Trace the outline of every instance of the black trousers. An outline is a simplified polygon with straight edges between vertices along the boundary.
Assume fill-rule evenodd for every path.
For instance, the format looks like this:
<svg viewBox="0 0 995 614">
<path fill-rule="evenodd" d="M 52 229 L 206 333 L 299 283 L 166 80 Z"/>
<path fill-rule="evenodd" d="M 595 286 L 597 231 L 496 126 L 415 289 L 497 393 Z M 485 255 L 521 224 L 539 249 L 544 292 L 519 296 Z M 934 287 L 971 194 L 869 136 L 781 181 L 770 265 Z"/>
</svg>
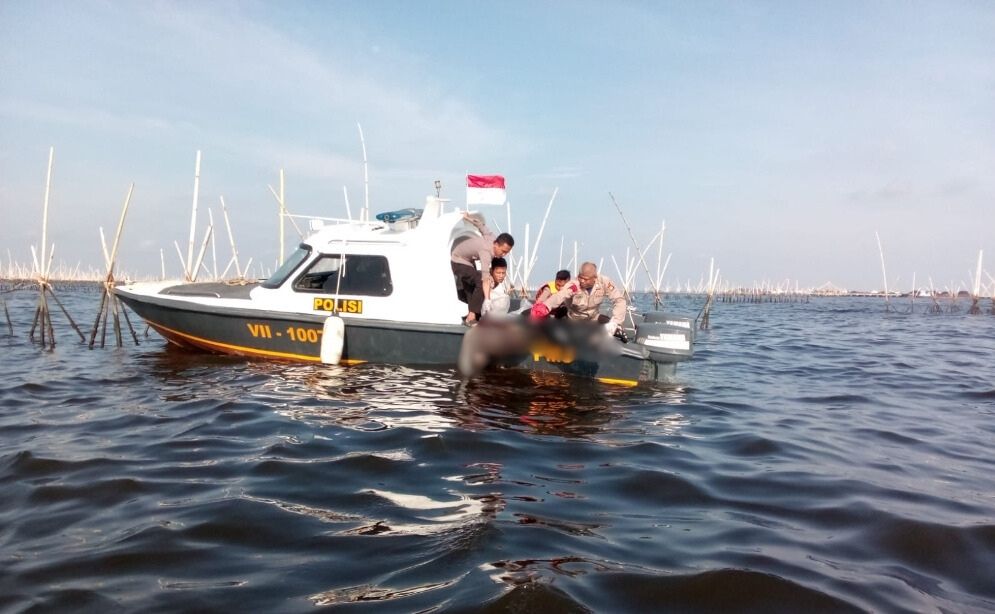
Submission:
<svg viewBox="0 0 995 614">
<path fill-rule="evenodd" d="M 480 313 L 484 298 L 481 273 L 474 267 L 459 263 L 451 262 L 451 266 L 455 281 L 457 293 L 459 300 L 468 304 L 468 310 L 480 318 Z"/>
</svg>

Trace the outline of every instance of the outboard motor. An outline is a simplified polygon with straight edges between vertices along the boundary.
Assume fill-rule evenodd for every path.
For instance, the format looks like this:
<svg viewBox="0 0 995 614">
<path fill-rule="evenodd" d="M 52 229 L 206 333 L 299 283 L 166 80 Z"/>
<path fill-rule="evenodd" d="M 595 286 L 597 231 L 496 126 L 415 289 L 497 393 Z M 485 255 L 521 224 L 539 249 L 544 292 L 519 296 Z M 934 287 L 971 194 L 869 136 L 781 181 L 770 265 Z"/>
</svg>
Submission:
<svg viewBox="0 0 995 614">
<path fill-rule="evenodd" d="M 671 313 L 656 311 L 644 313 L 643 322 L 639 323 L 636 330 L 636 342 L 650 352 L 651 359 L 666 362 L 674 361 L 675 357 L 679 360 L 687 360 L 693 355 L 694 329 L 693 321 L 689 318 Z"/>
</svg>

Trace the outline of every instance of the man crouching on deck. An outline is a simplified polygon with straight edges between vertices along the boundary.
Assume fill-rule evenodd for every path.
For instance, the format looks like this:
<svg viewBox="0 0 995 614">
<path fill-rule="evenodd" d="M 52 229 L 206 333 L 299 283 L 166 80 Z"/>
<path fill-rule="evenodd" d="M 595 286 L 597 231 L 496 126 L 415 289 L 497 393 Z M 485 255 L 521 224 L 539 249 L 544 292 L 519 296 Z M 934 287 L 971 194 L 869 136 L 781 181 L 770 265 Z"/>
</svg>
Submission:
<svg viewBox="0 0 995 614">
<path fill-rule="evenodd" d="M 510 252 L 514 244 L 514 238 L 509 233 L 501 233 L 497 237 L 477 218 L 464 214 L 464 219 L 474 225 L 482 235 L 478 237 L 472 237 L 458 244 L 451 252 L 451 266 L 455 279 L 459 300 L 468 304 L 468 313 L 464 318 L 466 325 L 473 325 L 481 316 L 490 310 L 490 294 L 493 285 L 490 272 L 493 258 L 502 258 Z M 480 264 L 480 272 L 473 265 L 478 260 Z"/>
<path fill-rule="evenodd" d="M 582 321 L 603 324 L 609 335 L 614 335 L 623 322 L 626 314 L 627 304 L 623 294 L 609 278 L 598 274 L 596 265 L 591 262 L 584 262 L 576 279 L 566 284 L 557 292 L 532 308 L 532 319 L 542 319 L 548 316 L 551 311 L 566 303 L 567 309 L 567 318 L 572 321 Z M 611 316 L 600 315 L 600 306 L 606 297 L 612 301 Z"/>
</svg>

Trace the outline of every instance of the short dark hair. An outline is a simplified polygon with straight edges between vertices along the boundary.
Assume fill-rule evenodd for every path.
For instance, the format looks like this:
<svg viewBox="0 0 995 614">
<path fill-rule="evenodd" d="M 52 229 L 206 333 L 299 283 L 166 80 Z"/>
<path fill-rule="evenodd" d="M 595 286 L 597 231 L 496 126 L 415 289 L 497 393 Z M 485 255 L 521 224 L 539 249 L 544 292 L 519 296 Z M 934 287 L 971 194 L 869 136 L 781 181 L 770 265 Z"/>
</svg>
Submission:
<svg viewBox="0 0 995 614">
<path fill-rule="evenodd" d="M 495 243 L 500 244 L 507 245 L 513 248 L 514 244 L 514 240 L 512 236 L 508 233 L 501 233 L 495 238 Z"/>
<path fill-rule="evenodd" d="M 570 271 L 566 270 L 561 270 L 556 273 L 555 278 L 556 280 L 565 281 L 569 280 L 571 277 Z"/>
<path fill-rule="evenodd" d="M 503 268 L 507 269 L 508 265 L 506 259 L 500 257 L 496 257 L 491 260 L 491 270 L 498 268 Z"/>
</svg>

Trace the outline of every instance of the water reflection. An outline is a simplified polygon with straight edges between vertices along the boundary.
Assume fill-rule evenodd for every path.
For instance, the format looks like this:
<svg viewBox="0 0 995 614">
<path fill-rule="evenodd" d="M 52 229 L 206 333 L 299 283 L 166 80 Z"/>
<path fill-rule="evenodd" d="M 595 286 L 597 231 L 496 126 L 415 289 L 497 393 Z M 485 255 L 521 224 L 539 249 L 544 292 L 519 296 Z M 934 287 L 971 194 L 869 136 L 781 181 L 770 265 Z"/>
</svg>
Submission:
<svg viewBox="0 0 995 614">
<path fill-rule="evenodd" d="M 202 392 L 205 384 L 210 386 L 213 399 L 237 402 L 250 394 L 257 401 L 262 401 L 283 416 L 316 425 L 341 426 L 356 430 L 373 431 L 403 427 L 435 433 L 457 428 L 472 430 L 498 429 L 571 438 L 590 438 L 603 433 L 660 433 L 673 436 L 688 423 L 681 413 L 660 413 L 660 409 L 687 404 L 687 388 L 680 386 L 642 386 L 635 388 L 621 388 L 561 374 L 509 370 L 491 371 L 470 380 L 461 380 L 452 369 L 416 368 L 392 365 L 331 366 L 260 361 L 171 350 L 153 352 L 144 357 L 147 368 L 169 389 L 169 401 L 189 401 L 186 390 Z"/>
</svg>

